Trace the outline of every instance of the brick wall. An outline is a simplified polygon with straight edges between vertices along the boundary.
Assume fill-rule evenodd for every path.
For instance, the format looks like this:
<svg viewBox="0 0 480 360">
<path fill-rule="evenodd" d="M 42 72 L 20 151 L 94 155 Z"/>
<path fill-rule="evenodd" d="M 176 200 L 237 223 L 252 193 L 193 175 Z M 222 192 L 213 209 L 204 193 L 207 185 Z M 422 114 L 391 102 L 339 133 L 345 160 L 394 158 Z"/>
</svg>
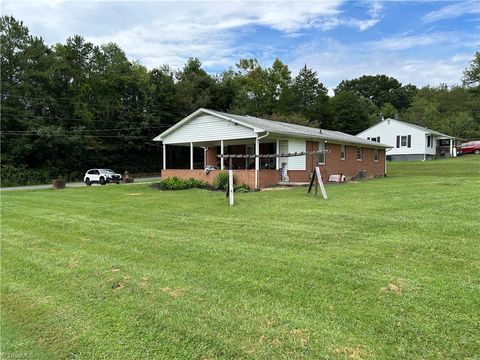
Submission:
<svg viewBox="0 0 480 360">
<path fill-rule="evenodd" d="M 220 159 L 217 156 L 217 151 L 216 147 L 209 147 L 206 153 L 206 165 L 209 165 L 216 166 L 220 163 Z"/>
<path fill-rule="evenodd" d="M 203 170 L 177 169 L 165 169 L 167 170 L 162 170 L 161 177 L 163 179 L 171 177 L 177 177 L 183 179 L 193 178 L 212 184 L 217 174 L 221 172 L 227 172 L 227 170 L 222 171 L 220 170 L 215 170 L 206 175 Z M 259 187 L 262 188 L 275 185 L 280 181 L 280 172 L 277 170 L 259 170 Z M 252 190 L 255 186 L 255 170 L 234 170 L 234 174 L 237 184 L 247 184 Z"/>
<path fill-rule="evenodd" d="M 378 162 L 374 161 L 374 149 L 370 148 L 363 148 L 363 161 L 357 161 L 357 147 L 346 145 L 346 156 L 345 160 L 340 160 L 340 145 L 336 144 L 326 143 L 326 149 L 330 151 L 326 155 L 325 165 L 320 166 L 322 175 L 326 180 L 330 175 L 342 173 L 348 179 L 357 175 L 360 170 L 366 170 L 368 178 L 372 178 L 378 176 L 384 176 L 385 172 L 384 150 L 380 149 L 378 151 Z"/>
<path fill-rule="evenodd" d="M 372 178 L 378 176 L 384 176 L 385 171 L 384 156 L 384 150 L 379 149 L 379 162 L 374 162 L 374 149 L 368 148 L 363 148 L 363 161 L 357 161 L 357 147 L 346 145 L 346 156 L 345 160 L 340 160 L 340 145 L 327 142 L 325 148 L 330 152 L 325 155 L 325 164 L 319 164 L 323 179 L 327 181 L 330 175 L 341 174 L 345 175 L 348 180 L 356 176 L 360 170 L 367 170 L 367 177 Z M 291 182 L 308 182 L 318 159 L 316 156 L 308 155 L 306 162 L 306 170 L 289 170 L 288 175 Z M 307 151 L 317 151 L 319 148 L 319 142 L 307 141 L 306 147 Z"/>
<path fill-rule="evenodd" d="M 272 186 L 277 184 L 280 180 L 280 171 L 278 170 L 259 170 L 259 187 L 262 188 Z"/>
</svg>

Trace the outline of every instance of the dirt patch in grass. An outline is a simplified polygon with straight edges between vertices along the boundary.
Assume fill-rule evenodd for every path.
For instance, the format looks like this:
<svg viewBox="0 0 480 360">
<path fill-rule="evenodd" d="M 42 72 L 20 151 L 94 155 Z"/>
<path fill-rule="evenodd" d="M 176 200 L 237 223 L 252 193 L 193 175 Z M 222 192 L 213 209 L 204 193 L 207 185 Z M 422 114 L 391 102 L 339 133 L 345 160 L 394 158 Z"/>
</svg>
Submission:
<svg viewBox="0 0 480 360">
<path fill-rule="evenodd" d="M 404 286 L 403 287 L 403 282 L 400 280 L 396 280 L 398 281 L 394 281 L 390 282 L 387 286 L 381 288 L 380 291 L 382 293 L 393 293 L 398 295 L 402 294 Z"/>
<path fill-rule="evenodd" d="M 307 345 L 307 344 L 309 340 L 309 334 L 308 330 L 304 329 L 292 329 L 291 331 L 291 335 L 294 343 L 300 344 L 302 347 Z"/>
<path fill-rule="evenodd" d="M 337 348 L 331 349 L 331 352 L 338 356 L 338 357 L 350 359 L 364 359 L 366 355 L 366 353 L 364 349 L 360 347 L 341 347 Z"/>
<path fill-rule="evenodd" d="M 184 294 L 184 290 L 182 289 L 176 289 L 168 287 L 163 287 L 165 288 L 160 288 L 160 291 L 166 293 L 172 297 L 174 299 L 176 299 Z"/>
<path fill-rule="evenodd" d="M 117 290 L 124 288 L 125 284 L 124 286 L 124 283 L 120 282 L 115 283 L 112 287 L 112 289 Z"/>
<path fill-rule="evenodd" d="M 278 338 L 275 338 L 271 339 L 264 335 L 263 335 L 259 337 L 259 342 L 263 344 L 267 344 L 271 346 L 279 346 L 283 344 L 282 340 Z"/>
<path fill-rule="evenodd" d="M 138 196 L 143 194 L 141 193 L 128 193 L 124 195 L 131 196 Z"/>
</svg>

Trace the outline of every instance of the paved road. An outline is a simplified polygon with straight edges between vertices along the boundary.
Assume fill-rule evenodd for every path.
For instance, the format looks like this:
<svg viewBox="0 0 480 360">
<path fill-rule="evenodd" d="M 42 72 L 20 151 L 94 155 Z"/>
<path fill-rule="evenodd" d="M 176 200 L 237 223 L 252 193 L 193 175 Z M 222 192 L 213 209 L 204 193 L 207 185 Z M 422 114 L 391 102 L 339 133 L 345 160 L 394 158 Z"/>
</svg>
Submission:
<svg viewBox="0 0 480 360">
<path fill-rule="evenodd" d="M 0 191 L 4 191 L 25 190 L 33 190 L 48 189 L 52 188 L 52 184 L 46 184 L 44 185 L 34 185 L 24 186 L 10 187 L 6 187 L 0 188 Z M 135 183 L 123 184 L 121 185 L 133 185 L 139 183 L 145 183 L 158 181 L 160 177 L 145 177 L 143 178 L 135 178 Z M 75 182 L 73 183 L 66 183 L 66 187 L 69 188 L 82 187 L 87 186 L 82 182 Z M 102 186 L 99 184 L 92 184 L 92 186 Z M 117 184 L 107 184 L 111 186 Z"/>
</svg>

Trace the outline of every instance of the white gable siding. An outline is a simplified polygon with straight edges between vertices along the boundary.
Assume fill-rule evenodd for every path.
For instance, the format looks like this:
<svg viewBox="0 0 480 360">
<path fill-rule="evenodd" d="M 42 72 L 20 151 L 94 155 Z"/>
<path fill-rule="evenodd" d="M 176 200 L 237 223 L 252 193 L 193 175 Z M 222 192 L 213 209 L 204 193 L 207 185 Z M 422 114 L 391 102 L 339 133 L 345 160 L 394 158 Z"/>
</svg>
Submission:
<svg viewBox="0 0 480 360">
<path fill-rule="evenodd" d="M 192 142 L 213 141 L 239 139 L 256 137 L 256 135 L 252 129 L 231 122 L 212 115 L 202 114 L 183 125 L 172 132 L 166 135 L 163 141 L 164 144 L 185 143 Z"/>
<path fill-rule="evenodd" d="M 357 136 L 367 139 L 369 137 L 380 137 L 380 142 L 392 146 L 393 148 L 387 152 L 387 155 L 395 155 L 418 154 L 425 154 L 426 150 L 426 132 L 409 126 L 393 120 L 385 120 L 380 123 L 366 130 Z M 397 136 L 407 136 L 411 134 L 411 148 L 405 147 L 396 148 L 396 142 Z"/>
<path fill-rule="evenodd" d="M 297 156 L 293 157 L 288 157 L 288 170 L 306 170 L 306 156 Z M 288 152 L 297 152 L 306 151 L 306 140 L 291 138 L 288 141 Z"/>
</svg>

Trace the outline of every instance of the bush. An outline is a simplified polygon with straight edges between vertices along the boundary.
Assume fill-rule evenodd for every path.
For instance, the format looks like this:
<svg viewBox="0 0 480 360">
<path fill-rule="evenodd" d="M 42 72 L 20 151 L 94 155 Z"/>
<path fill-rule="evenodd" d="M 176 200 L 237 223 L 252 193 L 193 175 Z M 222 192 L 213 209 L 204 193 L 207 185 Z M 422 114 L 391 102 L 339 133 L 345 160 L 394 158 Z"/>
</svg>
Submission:
<svg viewBox="0 0 480 360">
<path fill-rule="evenodd" d="M 205 188 L 209 185 L 201 181 L 191 178 L 184 180 L 177 177 L 170 177 L 172 178 L 167 178 L 160 181 L 159 185 L 162 190 L 184 190 L 192 188 Z"/>
<path fill-rule="evenodd" d="M 245 184 L 241 184 L 239 185 L 234 185 L 234 192 L 248 192 L 252 190 Z"/>
<path fill-rule="evenodd" d="M 52 178 L 50 175 L 50 171 L 46 169 L 29 169 L 24 166 L 2 165 L 1 170 L 1 187 L 16 186 L 28 185 L 43 184 L 47 184 L 51 182 Z"/>
<path fill-rule="evenodd" d="M 228 185 L 229 177 L 228 173 L 224 172 L 217 174 L 213 182 L 213 187 L 218 190 L 226 190 Z M 233 181 L 235 185 L 235 175 Z"/>
</svg>

